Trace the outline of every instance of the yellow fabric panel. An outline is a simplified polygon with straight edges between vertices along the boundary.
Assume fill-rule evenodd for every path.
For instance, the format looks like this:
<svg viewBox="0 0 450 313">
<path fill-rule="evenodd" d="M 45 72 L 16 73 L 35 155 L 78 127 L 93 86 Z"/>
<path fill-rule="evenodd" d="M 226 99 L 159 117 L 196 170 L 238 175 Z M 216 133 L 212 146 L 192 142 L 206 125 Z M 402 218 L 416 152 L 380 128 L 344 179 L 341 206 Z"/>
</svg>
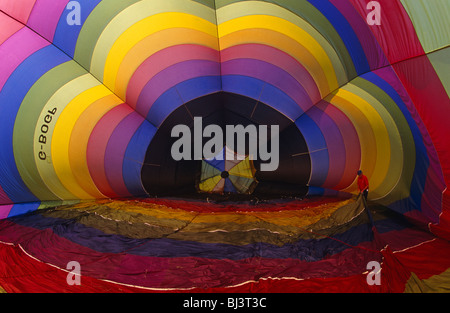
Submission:
<svg viewBox="0 0 450 313">
<path fill-rule="evenodd" d="M 205 20 L 195 16 L 184 13 L 162 13 L 145 18 L 138 22 L 125 31 L 117 40 L 113 45 L 106 60 L 105 66 L 103 83 L 112 90 L 115 86 L 115 82 L 120 65 L 128 52 L 142 40 L 150 35 L 162 30 L 172 28 L 189 28 L 209 34 L 211 36 L 215 36 L 217 33 L 215 25 Z"/>
<path fill-rule="evenodd" d="M 376 109 L 377 114 L 370 114 L 371 117 L 379 116 L 382 120 L 384 127 L 380 130 L 383 134 L 386 130 L 389 137 L 387 141 L 382 143 L 382 147 L 389 151 L 383 156 L 387 163 L 386 167 L 380 170 L 384 170 L 385 176 L 382 181 L 378 186 L 376 192 L 379 194 L 380 198 L 385 196 L 391 192 L 394 189 L 402 174 L 403 166 L 403 157 L 402 142 L 399 131 L 396 124 L 391 115 L 383 105 L 378 100 L 362 89 L 350 83 L 342 88 L 360 97 L 369 103 L 371 108 Z M 383 154 L 378 153 L 378 156 L 382 156 Z M 377 132 L 376 134 L 377 138 L 379 138 Z M 378 199 L 372 198 L 373 201 Z"/>
<path fill-rule="evenodd" d="M 175 219 L 185 221 L 190 221 L 198 214 L 195 212 L 189 212 L 187 211 L 169 207 L 163 205 L 159 205 L 151 203 L 146 204 L 142 202 L 136 201 L 119 201 L 101 200 L 96 202 L 100 204 L 104 203 L 113 208 L 120 210 L 126 211 L 153 217 L 160 219 Z M 88 207 L 92 206 L 92 204 L 86 203 L 83 206 Z"/>
<path fill-rule="evenodd" d="M 335 203 L 331 203 L 299 210 L 288 210 L 275 212 L 246 212 L 203 214 L 197 216 L 194 221 L 196 223 L 230 223 L 230 222 L 239 224 L 252 223 L 262 221 L 281 226 L 286 226 L 305 227 L 315 223 L 322 219 L 326 219 L 335 211 L 342 206 L 353 201 L 354 200 L 347 200 Z"/>
<path fill-rule="evenodd" d="M 200 183 L 199 186 L 200 190 L 205 192 L 209 192 L 213 191 L 214 187 L 217 185 L 221 178 L 221 176 L 215 176 L 213 177 L 208 179 Z"/>
<path fill-rule="evenodd" d="M 103 198 L 105 197 L 97 188 L 90 174 L 87 162 L 87 147 L 90 135 L 95 126 L 104 115 L 113 108 L 122 103 L 122 102 L 116 95 L 109 95 L 92 103 L 79 117 L 75 124 L 70 137 L 69 148 L 69 160 L 72 170 L 74 176 L 79 185 L 91 195 L 96 198 Z"/>
<path fill-rule="evenodd" d="M 52 155 L 54 168 L 57 175 L 64 186 L 79 199 L 92 199 L 94 197 L 85 191 L 78 183 L 73 173 L 70 162 L 69 149 L 69 145 L 72 131 L 78 119 L 85 109 L 94 102 L 104 97 L 111 95 L 111 91 L 101 84 L 83 91 L 69 103 L 61 114 L 56 124 L 52 140 Z"/>
<path fill-rule="evenodd" d="M 99 82 L 89 74 L 85 74 L 69 82 L 59 89 L 46 103 L 38 120 L 43 120 L 48 113 L 48 111 L 56 110 L 56 112 L 53 116 L 51 125 L 47 134 L 47 143 L 43 150 L 47 154 L 47 159 L 43 162 L 38 159 L 39 152 L 41 147 L 35 144 L 34 148 L 34 152 L 37 168 L 42 179 L 46 186 L 60 199 L 76 199 L 76 196 L 71 193 L 61 182 L 55 171 L 53 164 L 52 145 L 51 145 L 56 124 L 65 107 L 75 98 L 81 93 L 90 88 L 99 84 Z M 35 137 L 39 137 L 41 124 L 37 124 L 35 131 Z M 38 142 L 36 139 L 34 142 Z"/>
<path fill-rule="evenodd" d="M 333 47 L 330 44 L 319 32 L 306 21 L 299 16 L 288 10 L 278 5 L 272 3 L 260 1 L 243 1 L 241 2 L 236 2 L 223 7 L 217 10 L 217 23 L 220 25 L 227 21 L 249 15 L 263 15 L 277 17 L 296 25 L 310 35 L 324 50 L 330 59 L 335 70 L 334 73 L 337 77 L 338 85 L 344 84 L 348 82 L 345 69 L 341 61 Z M 338 86 L 331 86 L 332 91 L 338 87 Z"/>
<path fill-rule="evenodd" d="M 336 210 L 356 202 L 353 198 L 352 199 L 329 203 L 325 203 L 295 210 L 283 210 L 275 212 L 269 211 L 249 211 L 223 212 L 191 212 L 161 205 L 134 201 L 121 201 L 97 200 L 96 203 L 100 205 L 103 204 L 111 208 L 137 214 L 132 216 L 137 222 L 155 218 L 156 220 L 175 220 L 188 222 L 194 225 L 199 225 L 204 229 L 207 224 L 219 224 L 223 225 L 232 224 L 240 225 L 263 222 L 282 227 L 306 227 L 322 220 L 324 222 L 319 225 L 323 228 L 329 227 L 337 221 L 334 219 L 328 224 L 326 220 L 330 218 Z M 82 212 L 86 209 L 92 208 L 92 202 L 86 201 L 67 209 L 70 210 L 77 210 Z M 95 209 L 102 217 L 107 218 L 114 219 L 114 212 L 104 211 L 101 207 Z"/>
<path fill-rule="evenodd" d="M 360 97 L 344 89 L 339 89 L 329 102 L 333 103 L 351 119 L 357 131 L 360 141 L 362 152 L 362 163 L 360 167 L 369 179 L 370 187 L 370 199 L 375 199 L 381 196 L 377 189 L 383 182 L 388 170 L 391 150 L 388 132 L 384 123 L 378 112 L 366 101 Z M 356 179 L 355 183 L 344 191 L 353 192 L 357 190 Z"/>
<path fill-rule="evenodd" d="M 359 139 L 359 143 L 361 146 L 361 161 L 360 168 L 364 169 L 365 174 L 369 177 L 373 174 L 376 160 L 376 149 L 372 143 L 376 140 L 373 130 L 370 127 L 366 116 L 346 98 L 344 94 L 339 91 L 334 92 L 328 97 L 325 100 L 335 106 L 347 116 L 355 127 Z M 358 191 L 356 176 L 355 173 L 355 179 L 353 183 L 342 191 L 353 193 Z"/>
<path fill-rule="evenodd" d="M 90 72 L 99 79 L 102 80 L 104 75 L 106 60 L 113 46 L 121 35 L 126 31 L 128 31 L 138 22 L 154 15 L 166 12 L 182 12 L 189 13 L 196 16 L 200 19 L 206 20 L 215 25 L 215 14 L 213 9 L 193 1 L 165 0 L 142 0 L 130 6 L 118 14 L 108 25 L 103 31 L 98 40 L 91 59 L 91 65 Z M 165 28 L 177 27 L 178 23 L 174 23 Z M 171 24 L 170 21 L 166 21 L 165 24 Z M 186 24 L 180 26 L 186 28 Z"/>
<path fill-rule="evenodd" d="M 228 171 L 230 175 L 238 176 L 243 177 L 250 178 L 250 179 L 254 178 L 254 174 L 252 165 L 249 159 L 249 157 L 246 157 L 246 159 L 238 163 L 234 166 Z"/>
</svg>

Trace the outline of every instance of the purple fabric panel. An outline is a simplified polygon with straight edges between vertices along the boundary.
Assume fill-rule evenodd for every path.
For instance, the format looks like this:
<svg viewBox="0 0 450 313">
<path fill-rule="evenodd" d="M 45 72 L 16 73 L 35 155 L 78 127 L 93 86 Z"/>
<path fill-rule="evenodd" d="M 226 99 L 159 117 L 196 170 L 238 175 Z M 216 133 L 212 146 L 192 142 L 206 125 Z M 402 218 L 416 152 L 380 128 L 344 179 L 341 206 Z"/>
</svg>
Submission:
<svg viewBox="0 0 450 313">
<path fill-rule="evenodd" d="M 159 73 L 146 84 L 141 93 L 137 102 L 136 109 L 142 116 L 147 116 L 149 110 L 155 101 L 166 91 L 182 82 L 193 78 L 207 76 L 220 76 L 220 65 L 216 62 L 200 60 L 192 60 L 179 63 L 167 68 Z"/>
<path fill-rule="evenodd" d="M 297 103 L 301 107 L 303 111 L 306 111 L 313 106 L 313 103 L 303 86 L 288 73 L 285 71 L 269 63 L 252 59 L 238 59 L 225 62 L 222 65 L 222 75 L 238 75 L 247 76 L 259 79 L 278 88 L 278 89 L 282 91 Z"/>
<path fill-rule="evenodd" d="M 224 62 L 236 59 L 254 59 L 264 61 L 285 70 L 299 82 L 305 89 L 314 104 L 321 100 L 321 96 L 316 83 L 306 68 L 294 58 L 285 52 L 273 47 L 261 44 L 243 44 L 235 46 L 226 49 L 221 52 L 221 61 Z"/>
<path fill-rule="evenodd" d="M 219 61 L 219 51 L 207 47 L 190 44 L 184 44 L 180 45 L 172 46 L 159 51 L 150 56 L 136 69 L 128 83 L 126 101 L 131 107 L 135 108 L 140 94 L 147 83 L 156 75 L 165 69 L 176 64 L 192 60 L 200 60 Z"/>
<path fill-rule="evenodd" d="M 348 22 L 352 28 L 359 40 L 369 63 L 370 69 L 374 70 L 385 66 L 390 65 L 382 49 L 378 43 L 369 26 L 366 21 L 366 18 L 361 16 L 353 6 L 350 2 L 346 1 L 336 0 L 330 0 L 331 3 L 338 9 Z"/>
<path fill-rule="evenodd" d="M 34 30 L 39 34 L 51 42 L 53 41 L 54 34 L 62 14 L 68 4 L 69 0 L 62 0 L 58 1 L 52 0 L 37 0 L 29 17 L 27 25 Z"/>
<path fill-rule="evenodd" d="M 105 154 L 105 172 L 110 185 L 119 196 L 132 196 L 126 187 L 123 176 L 123 162 L 126 150 L 132 137 L 144 120 L 142 116 L 135 112 L 133 112 L 119 123 L 113 132 L 108 142 Z"/>
<path fill-rule="evenodd" d="M 352 184 L 355 178 L 355 174 L 359 168 L 361 160 L 361 150 L 359 138 L 355 127 L 349 118 L 340 110 L 335 106 L 323 100 L 315 106 L 326 113 L 328 117 L 332 119 L 336 125 L 339 125 L 339 131 L 342 137 L 345 154 L 345 158 L 346 164 L 342 179 L 339 184 L 334 187 L 338 190 L 346 188 Z"/>
<path fill-rule="evenodd" d="M 332 188 L 339 184 L 344 174 L 346 163 L 346 154 L 344 141 L 339 128 L 333 120 L 323 111 L 314 106 L 307 113 L 315 122 L 321 130 L 326 142 L 329 156 L 329 165 L 327 178 L 322 187 L 327 188 Z"/>
</svg>

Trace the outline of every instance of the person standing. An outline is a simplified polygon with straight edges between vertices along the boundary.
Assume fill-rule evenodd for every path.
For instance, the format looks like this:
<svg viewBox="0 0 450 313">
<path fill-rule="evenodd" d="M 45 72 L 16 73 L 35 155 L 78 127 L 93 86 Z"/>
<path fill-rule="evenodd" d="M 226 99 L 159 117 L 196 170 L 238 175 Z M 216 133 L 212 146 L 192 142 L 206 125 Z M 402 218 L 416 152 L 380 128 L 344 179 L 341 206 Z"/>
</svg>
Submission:
<svg viewBox="0 0 450 313">
<path fill-rule="evenodd" d="M 367 201 L 368 194 L 369 190 L 369 183 L 368 179 L 363 173 L 360 169 L 358 172 L 358 185 L 360 193 L 361 194 L 363 195 L 366 201 Z"/>
</svg>

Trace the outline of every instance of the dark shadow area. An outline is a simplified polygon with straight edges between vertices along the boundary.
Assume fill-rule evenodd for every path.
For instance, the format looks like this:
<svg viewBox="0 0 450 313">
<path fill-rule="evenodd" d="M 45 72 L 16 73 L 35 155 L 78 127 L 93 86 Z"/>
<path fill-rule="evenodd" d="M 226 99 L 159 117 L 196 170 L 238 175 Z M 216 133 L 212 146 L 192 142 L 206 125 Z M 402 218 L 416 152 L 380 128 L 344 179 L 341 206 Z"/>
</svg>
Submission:
<svg viewBox="0 0 450 313">
<path fill-rule="evenodd" d="M 306 195 L 311 169 L 311 163 L 305 139 L 293 122 L 277 111 L 265 104 L 244 96 L 222 92 L 202 97 L 187 103 L 176 110 L 163 122 L 148 148 L 141 175 L 143 185 L 150 196 L 191 196 L 210 197 L 210 194 L 198 194 L 196 186 L 198 182 L 201 168 L 201 161 L 194 160 L 193 147 L 191 160 L 175 161 L 171 154 L 172 145 L 180 138 L 171 137 L 172 129 L 178 125 L 187 125 L 191 130 L 191 147 L 194 146 L 194 117 L 202 117 L 202 125 L 203 129 L 209 125 L 219 125 L 225 134 L 225 125 L 231 125 L 256 126 L 267 125 L 269 129 L 274 125 L 278 125 L 280 131 L 279 136 L 279 165 L 277 171 L 260 171 L 261 162 L 266 162 L 258 159 L 254 160 L 256 171 L 255 177 L 259 183 L 251 196 L 231 195 L 218 195 L 218 197 L 248 198 L 256 197 L 267 198 L 285 196 L 296 196 L 301 197 Z M 204 145 L 210 138 L 203 138 Z M 226 139 L 224 134 L 224 145 Z"/>
</svg>

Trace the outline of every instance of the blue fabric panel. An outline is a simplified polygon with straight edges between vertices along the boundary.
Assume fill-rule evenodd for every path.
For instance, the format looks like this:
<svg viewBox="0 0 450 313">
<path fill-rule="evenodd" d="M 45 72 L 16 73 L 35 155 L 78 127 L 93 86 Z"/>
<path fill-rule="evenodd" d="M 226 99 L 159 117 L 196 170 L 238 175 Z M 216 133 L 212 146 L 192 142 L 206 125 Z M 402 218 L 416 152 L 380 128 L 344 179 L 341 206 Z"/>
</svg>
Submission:
<svg viewBox="0 0 450 313">
<path fill-rule="evenodd" d="M 215 77 L 200 77 L 185 81 L 171 88 L 160 96 L 155 102 L 150 109 L 147 116 L 147 120 L 157 127 L 159 127 L 172 112 L 182 105 L 194 99 L 216 92 L 220 90 L 220 79 Z"/>
<path fill-rule="evenodd" d="M 358 38 L 353 29 L 346 19 L 334 5 L 327 0 L 308 0 L 311 4 L 315 6 L 328 20 L 333 26 L 340 36 L 346 47 L 351 57 L 358 75 L 360 75 L 371 70 L 363 48 Z"/>
<path fill-rule="evenodd" d="M 39 202 L 30 202 L 26 203 L 18 203 L 14 204 L 9 213 L 8 218 L 11 217 L 20 215 L 35 211 L 36 210 L 38 209 L 41 203 Z"/>
<path fill-rule="evenodd" d="M 320 129 L 317 125 L 307 114 L 303 114 L 295 123 L 304 137 L 307 144 L 311 161 L 311 176 L 309 184 L 310 186 L 321 187 L 326 180 L 329 168 L 329 156 L 325 139 Z"/>
<path fill-rule="evenodd" d="M 92 11 L 102 0 L 76 0 L 80 4 L 81 14 L 81 25 L 70 25 L 67 21 L 67 17 L 73 11 L 66 8 L 62 14 L 56 29 L 55 34 L 53 40 L 53 44 L 55 45 L 72 57 L 74 56 L 75 49 L 79 34 L 82 28 L 84 23 L 89 15 Z"/>
<path fill-rule="evenodd" d="M 260 80 L 246 76 L 234 75 L 225 75 L 223 78 L 223 91 L 233 93 L 249 97 L 266 104 L 280 112 L 293 121 L 297 119 L 303 112 L 303 111 L 300 107 L 293 99 L 277 88 Z"/>
<path fill-rule="evenodd" d="M 123 166 L 123 176 L 125 184 L 129 192 L 135 197 L 142 196 L 146 194 L 145 190 L 141 182 L 141 171 L 148 147 L 157 130 L 154 126 L 147 121 L 144 121 L 133 136 L 127 147 L 125 154 Z"/>
<path fill-rule="evenodd" d="M 30 56 L 15 70 L 6 83 L 0 93 L 0 132 L 3 136 L 0 136 L 0 183 L 5 192 L 14 203 L 39 201 L 29 190 L 21 178 L 17 168 L 13 150 L 13 133 L 16 115 L 22 102 L 29 90 L 38 79 L 48 71 L 62 63 L 70 61 L 69 57 L 63 53 L 53 45 L 50 45 L 41 49 Z"/>
</svg>

